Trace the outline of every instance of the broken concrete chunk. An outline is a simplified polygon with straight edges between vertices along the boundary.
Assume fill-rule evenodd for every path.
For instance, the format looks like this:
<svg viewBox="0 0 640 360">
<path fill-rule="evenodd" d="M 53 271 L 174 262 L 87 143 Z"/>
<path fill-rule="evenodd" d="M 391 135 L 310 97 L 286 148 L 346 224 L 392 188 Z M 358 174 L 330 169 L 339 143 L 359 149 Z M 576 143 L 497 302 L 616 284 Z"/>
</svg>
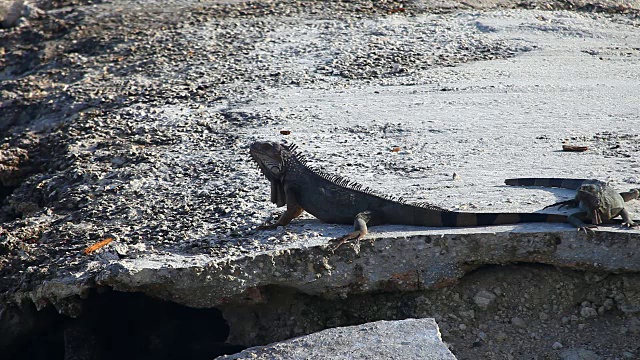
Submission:
<svg viewBox="0 0 640 360">
<path fill-rule="evenodd" d="M 380 321 L 354 326 L 333 328 L 293 339 L 264 346 L 250 348 L 237 354 L 216 358 L 229 360 L 236 359 L 311 359 L 315 358 L 332 359 L 431 359 L 435 360 L 446 359 L 456 359 L 442 341 L 439 329 L 434 319 L 430 318 L 422 319 L 409 319 L 397 321 Z"/>
</svg>

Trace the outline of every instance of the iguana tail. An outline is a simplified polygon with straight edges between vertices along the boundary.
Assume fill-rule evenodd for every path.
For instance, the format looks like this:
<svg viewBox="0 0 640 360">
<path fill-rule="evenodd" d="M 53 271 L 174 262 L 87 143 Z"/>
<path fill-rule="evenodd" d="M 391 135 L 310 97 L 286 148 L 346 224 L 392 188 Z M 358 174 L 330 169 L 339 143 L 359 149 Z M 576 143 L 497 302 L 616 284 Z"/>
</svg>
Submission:
<svg viewBox="0 0 640 360">
<path fill-rule="evenodd" d="M 580 179 L 558 178 L 516 178 L 512 179 L 506 179 L 505 182 L 506 185 L 520 186 L 531 186 L 552 187 L 570 189 L 575 190 L 579 189 L 582 185 L 589 184 L 593 184 L 602 183 L 598 180 L 590 179 Z"/>
<path fill-rule="evenodd" d="M 439 209 L 432 209 L 403 204 L 398 207 L 391 207 L 384 217 L 387 223 L 396 224 L 414 225 L 419 226 L 450 227 L 483 226 L 532 222 L 559 222 L 564 223 L 568 222 L 567 216 L 557 214 L 535 213 L 498 212 L 494 213 L 483 213 L 450 211 Z"/>
<path fill-rule="evenodd" d="M 442 212 L 440 219 L 440 226 L 452 227 L 475 226 L 482 226 L 534 222 L 560 222 L 565 223 L 568 221 L 567 216 L 555 214 L 533 213 L 478 213 L 456 212 L 453 211 L 449 212 Z"/>
</svg>

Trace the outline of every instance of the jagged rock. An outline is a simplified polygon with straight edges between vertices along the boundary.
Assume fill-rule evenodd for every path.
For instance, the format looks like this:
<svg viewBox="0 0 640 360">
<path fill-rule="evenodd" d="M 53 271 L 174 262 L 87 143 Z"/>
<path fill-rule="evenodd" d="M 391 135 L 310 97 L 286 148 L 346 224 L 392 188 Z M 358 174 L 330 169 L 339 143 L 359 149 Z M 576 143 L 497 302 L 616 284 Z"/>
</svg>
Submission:
<svg viewBox="0 0 640 360">
<path fill-rule="evenodd" d="M 411 319 L 396 321 L 379 321 L 355 326 L 332 328 L 312 334 L 273 344 L 248 349 L 234 355 L 218 357 L 219 360 L 262 359 L 357 359 L 401 359 L 414 360 L 431 359 L 436 360 L 457 359 L 442 341 L 438 327 L 434 319 L 427 318 L 423 319 Z"/>
<path fill-rule="evenodd" d="M 42 10 L 38 9 L 35 5 L 23 0 L 18 0 L 8 1 L 4 0 L 0 2 L 0 27 L 5 28 L 10 28 L 18 25 L 22 18 L 34 18 L 43 14 Z"/>
</svg>

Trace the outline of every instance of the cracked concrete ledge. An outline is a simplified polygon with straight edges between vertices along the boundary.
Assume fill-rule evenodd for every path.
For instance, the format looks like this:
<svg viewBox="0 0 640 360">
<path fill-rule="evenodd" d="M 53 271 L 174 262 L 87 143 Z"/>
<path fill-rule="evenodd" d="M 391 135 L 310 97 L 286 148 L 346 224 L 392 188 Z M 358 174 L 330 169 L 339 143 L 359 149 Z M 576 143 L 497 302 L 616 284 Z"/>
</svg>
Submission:
<svg viewBox="0 0 640 360">
<path fill-rule="evenodd" d="M 291 288 L 306 294 L 330 298 L 336 298 L 376 291 L 410 291 L 439 288 L 454 283 L 468 272 L 484 264 L 541 263 L 564 268 L 617 273 L 640 272 L 640 232 L 611 229 L 597 231 L 591 236 L 579 233 L 563 224 L 554 224 L 545 232 L 526 230 L 531 224 L 509 226 L 421 231 L 403 226 L 389 226 L 379 227 L 391 231 L 372 233 L 372 242 L 364 241 L 357 247 L 345 245 L 332 253 L 330 241 L 305 247 L 281 249 L 219 261 L 205 255 L 182 256 L 175 254 L 114 261 L 93 278 L 68 276 L 55 281 L 47 281 L 30 293 L 16 296 L 28 296 L 39 308 L 51 302 L 62 313 L 74 316 L 76 295 L 81 295 L 96 285 L 113 287 L 117 291 L 138 292 L 197 308 L 216 307 L 231 303 L 255 304 L 265 301 L 262 291 L 265 287 L 273 285 Z"/>
<path fill-rule="evenodd" d="M 442 341 L 439 329 L 434 319 L 430 318 L 408 319 L 400 321 L 378 321 L 355 326 L 332 328 L 309 335 L 265 346 L 252 347 L 237 354 L 216 358 L 222 360 L 245 359 L 361 359 L 425 359 L 440 360 L 457 359 Z"/>
</svg>

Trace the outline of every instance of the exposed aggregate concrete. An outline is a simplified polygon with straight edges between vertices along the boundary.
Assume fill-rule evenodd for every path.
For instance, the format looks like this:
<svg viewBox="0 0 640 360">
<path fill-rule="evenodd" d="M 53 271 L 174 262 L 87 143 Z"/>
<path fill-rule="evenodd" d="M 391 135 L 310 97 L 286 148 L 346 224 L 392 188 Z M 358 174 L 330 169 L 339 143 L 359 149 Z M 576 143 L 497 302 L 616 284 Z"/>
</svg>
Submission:
<svg viewBox="0 0 640 360">
<path fill-rule="evenodd" d="M 571 124 L 591 131 L 539 132 L 533 148 L 504 150 L 499 141 L 470 135 L 473 124 L 459 125 L 442 121 L 415 127 L 409 117 L 398 118 L 392 109 L 367 123 L 354 106 L 364 98 L 373 109 L 395 91 L 408 102 L 425 100 L 408 94 L 440 94 L 454 109 L 470 93 L 469 104 L 483 103 L 473 96 L 478 84 L 460 88 L 488 70 L 500 73 L 493 65 L 456 67 L 467 62 L 488 61 L 500 69 L 513 57 L 536 59 L 531 53 L 553 47 L 535 38 L 501 36 L 503 28 L 520 28 L 561 38 L 594 40 L 581 51 L 585 58 L 597 58 L 622 70 L 638 63 L 638 38 L 625 33 L 638 29 L 637 3 L 591 5 L 594 10 L 623 14 L 556 12 L 506 12 L 488 16 L 474 12 L 422 13 L 439 7 L 430 3 L 382 2 L 213 3 L 163 2 L 161 7 L 121 1 L 101 4 L 64 2 L 38 5 L 45 10 L 2 32 L 0 181 L 7 193 L 0 215 L 0 284 L 4 303 L 34 302 L 39 308 L 52 304 L 63 314 L 77 315 L 77 296 L 98 284 L 126 290 L 139 290 L 193 306 L 214 306 L 249 294 L 248 300 L 260 302 L 260 286 L 291 283 L 283 273 L 259 282 L 238 265 L 253 257 L 271 257 L 287 265 L 287 250 L 318 252 L 297 285 L 309 294 L 353 293 L 384 289 L 377 281 L 349 288 L 351 277 L 310 291 L 311 277 L 334 269 L 327 248 L 329 241 L 345 232 L 349 227 L 320 224 L 308 217 L 288 228 L 262 234 L 253 230 L 272 216 L 267 184 L 247 160 L 247 143 L 258 138 L 286 138 L 277 134 L 278 129 L 293 130 L 293 135 L 321 166 L 391 194 L 418 200 L 430 189 L 429 200 L 447 208 L 505 210 L 504 202 L 488 194 L 496 191 L 494 178 L 508 177 L 515 167 L 502 172 L 504 162 L 515 161 L 527 150 L 540 160 L 517 174 L 540 170 L 547 175 L 558 175 L 541 154 L 557 146 L 561 136 L 592 146 L 587 156 L 573 158 L 584 172 L 565 166 L 563 175 L 580 174 L 613 180 L 621 189 L 638 184 L 638 132 L 628 125 L 638 121 L 637 106 L 621 96 L 615 117 L 600 130 L 578 119 Z M 388 227 L 378 231 L 374 246 L 363 245 L 365 255 L 371 249 L 392 247 L 395 240 L 445 237 L 445 249 L 459 241 L 483 245 L 494 241 L 519 242 L 502 258 L 483 248 L 476 259 L 467 259 L 473 246 L 460 251 L 451 268 L 434 273 L 433 282 L 391 282 L 404 291 L 437 283 L 439 274 L 453 281 L 478 264 L 532 261 L 599 271 L 637 271 L 636 232 L 609 228 L 588 241 L 564 225 L 522 226 L 479 229 L 432 230 L 425 235 L 417 230 Z M 202 265 L 232 270 L 221 284 L 231 288 L 237 278 L 241 285 L 215 294 L 179 289 L 172 267 L 184 268 L 200 282 L 196 269 Z M 509 194 L 509 200 L 519 210 L 535 210 L 567 192 L 548 193 L 522 189 Z M 82 249 L 109 236 L 116 240 L 91 256 Z M 549 232 L 570 249 L 559 255 L 554 241 L 534 243 Z M 485 94 L 516 93 L 523 88 L 506 83 Z M 416 140 L 425 134 L 439 145 L 421 158 L 427 144 Z M 475 149 L 484 149 L 498 158 L 492 167 Z M 452 172 L 462 170 L 464 182 L 449 182 Z M 543 8 L 569 9 L 566 3 L 546 3 Z M 610 46 L 593 44 L 610 36 L 617 38 Z M 335 98 L 346 98 L 351 110 L 335 104 Z M 403 273 L 390 265 L 381 274 Z M 348 248 L 336 256 L 358 256 Z M 615 89 L 617 78 L 602 85 Z M 389 152 L 394 145 L 403 147 L 399 154 Z M 414 268 L 434 269 L 422 261 Z M 482 127 L 492 131 L 498 120 Z M 553 124 L 553 119 L 541 119 L 540 124 Z M 458 3 L 447 9 L 466 8 Z M 588 120 L 592 113 L 577 116 Z M 473 169 L 462 167 L 469 160 Z"/>
<path fill-rule="evenodd" d="M 329 329 L 317 333 L 268 346 L 253 348 L 231 356 L 224 356 L 217 359 L 301 359 L 305 358 L 322 359 L 370 359 L 374 358 L 395 359 L 424 359 L 441 360 L 456 359 L 447 347 L 442 344 L 438 327 L 434 320 L 428 319 L 409 319 L 401 321 L 380 321 L 357 326 Z M 364 347 L 363 344 L 372 344 Z"/>
</svg>

